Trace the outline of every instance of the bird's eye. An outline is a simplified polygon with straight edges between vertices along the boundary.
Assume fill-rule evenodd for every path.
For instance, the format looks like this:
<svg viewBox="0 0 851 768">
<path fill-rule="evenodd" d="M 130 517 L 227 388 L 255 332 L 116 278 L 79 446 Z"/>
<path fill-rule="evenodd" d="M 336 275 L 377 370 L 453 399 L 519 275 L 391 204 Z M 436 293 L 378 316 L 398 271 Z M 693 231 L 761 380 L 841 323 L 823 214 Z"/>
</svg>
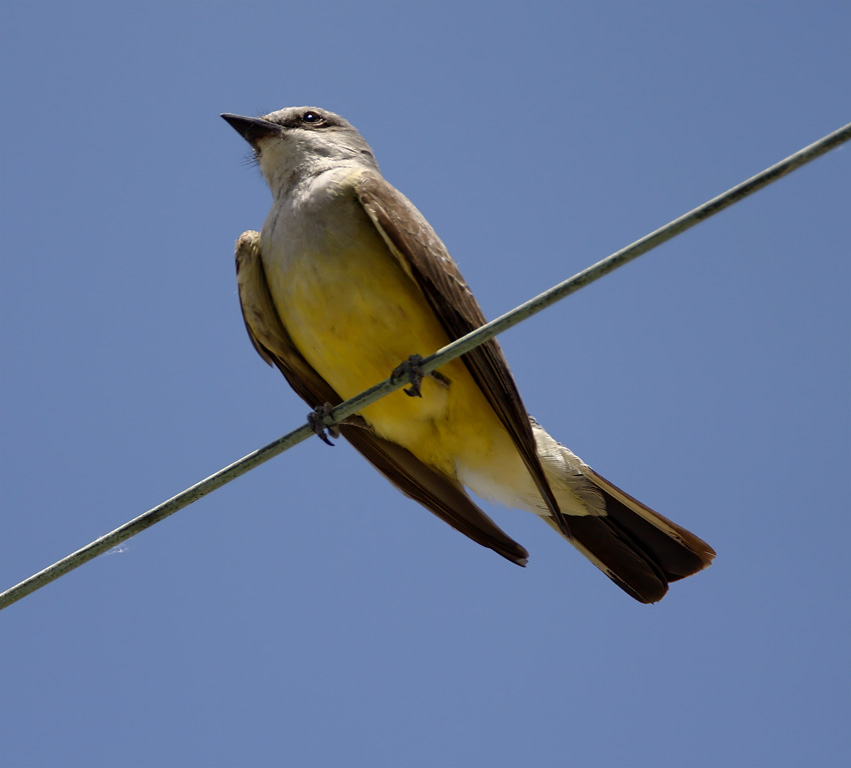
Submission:
<svg viewBox="0 0 851 768">
<path fill-rule="evenodd" d="M 324 122 L 324 118 L 317 113 L 312 111 L 308 111 L 303 114 L 301 119 L 303 123 L 312 124 L 316 125 Z"/>
</svg>

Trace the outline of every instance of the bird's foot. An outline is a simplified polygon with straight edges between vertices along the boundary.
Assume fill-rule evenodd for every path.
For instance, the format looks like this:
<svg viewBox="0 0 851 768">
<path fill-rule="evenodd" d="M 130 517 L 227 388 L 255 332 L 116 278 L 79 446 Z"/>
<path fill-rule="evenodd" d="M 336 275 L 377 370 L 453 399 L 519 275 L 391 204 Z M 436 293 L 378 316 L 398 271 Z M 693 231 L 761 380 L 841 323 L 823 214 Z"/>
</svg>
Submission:
<svg viewBox="0 0 851 768">
<path fill-rule="evenodd" d="M 391 375 L 391 380 L 395 382 L 406 377 L 411 386 L 402 390 L 409 396 L 414 397 L 422 397 L 421 390 L 421 383 L 424 375 L 421 369 L 421 363 L 423 359 L 419 354 L 413 354 L 394 369 Z"/>
<path fill-rule="evenodd" d="M 321 440 L 331 447 L 335 444 L 329 439 L 328 434 L 336 439 L 340 437 L 340 432 L 336 425 L 327 426 L 324 419 L 329 415 L 333 408 L 330 403 L 326 403 L 318 406 L 311 412 L 307 415 L 307 421 L 309 425 Z"/>
<path fill-rule="evenodd" d="M 421 364 L 423 360 L 422 356 L 414 354 L 394 369 L 391 375 L 391 380 L 395 382 L 406 377 L 410 384 L 408 388 L 402 389 L 409 397 L 422 397 L 421 389 L 422 381 L 426 374 L 422 372 Z M 444 386 L 449 386 L 449 379 L 437 371 L 428 374 L 428 376 Z"/>
</svg>

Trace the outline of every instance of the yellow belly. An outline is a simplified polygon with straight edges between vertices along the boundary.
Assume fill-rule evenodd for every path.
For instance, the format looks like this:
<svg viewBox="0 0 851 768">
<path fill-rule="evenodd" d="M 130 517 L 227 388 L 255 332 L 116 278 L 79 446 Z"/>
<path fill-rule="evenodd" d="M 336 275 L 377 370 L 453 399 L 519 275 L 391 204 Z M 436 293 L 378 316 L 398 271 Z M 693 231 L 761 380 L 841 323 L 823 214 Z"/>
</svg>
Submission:
<svg viewBox="0 0 851 768">
<path fill-rule="evenodd" d="M 417 286 L 398 266 L 377 234 L 371 248 L 330 250 L 289 261 L 284 268 L 267 265 L 269 287 L 284 324 L 307 361 L 345 400 L 387 378 L 395 367 L 413 353 L 427 356 L 451 341 Z M 398 390 L 361 412 L 380 435 L 407 448 L 424 462 L 454 477 L 458 464 L 493 468 L 494 456 L 510 456 L 512 465 L 519 459 L 512 441 L 462 361 L 455 360 L 439 370 L 450 381 L 448 386 L 428 377 L 423 381 L 422 398 L 414 398 Z"/>
</svg>

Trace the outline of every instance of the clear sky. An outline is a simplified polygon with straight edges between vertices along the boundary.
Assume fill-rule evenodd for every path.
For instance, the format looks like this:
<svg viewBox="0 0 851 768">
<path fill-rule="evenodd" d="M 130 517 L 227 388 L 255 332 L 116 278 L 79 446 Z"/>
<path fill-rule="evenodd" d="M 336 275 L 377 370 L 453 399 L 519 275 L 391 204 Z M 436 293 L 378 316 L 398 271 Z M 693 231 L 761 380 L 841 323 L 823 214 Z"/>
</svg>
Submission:
<svg viewBox="0 0 851 768">
<path fill-rule="evenodd" d="M 849 749 L 849 540 L 851 147 L 827 156 L 501 337 L 528 408 L 557 437 L 618 485 L 708 540 L 719 552 L 712 569 L 676 585 L 658 606 L 637 605 L 532 515 L 487 507 L 500 524 L 532 553 L 524 571 L 471 542 L 398 493 L 343 442 L 332 449 L 312 439 L 0 614 L 0 763 L 6 768 L 49 766 L 600 766 L 839 765 Z M 236 299 L 232 247 L 241 231 L 261 226 L 271 199 L 242 142 L 218 113 L 257 114 L 300 103 L 327 107 L 348 117 L 372 143 L 385 175 L 420 207 L 446 242 L 489 316 L 501 313 L 849 121 L 851 8 L 844 2 L 554 2 L 54 3 L 3 5 L 2 280 L 2 426 L 0 585 L 4 589 L 304 421 L 307 408 L 256 355 L 245 334 Z"/>
</svg>

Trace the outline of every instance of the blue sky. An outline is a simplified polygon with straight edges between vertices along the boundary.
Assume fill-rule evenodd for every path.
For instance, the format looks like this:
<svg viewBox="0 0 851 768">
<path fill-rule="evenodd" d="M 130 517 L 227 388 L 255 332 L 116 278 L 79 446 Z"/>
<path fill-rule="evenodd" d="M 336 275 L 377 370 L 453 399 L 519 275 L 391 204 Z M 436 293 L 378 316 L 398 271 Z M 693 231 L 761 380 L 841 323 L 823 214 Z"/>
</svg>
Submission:
<svg viewBox="0 0 851 768">
<path fill-rule="evenodd" d="M 501 337 L 529 410 L 557 437 L 621 487 L 708 540 L 719 551 L 715 565 L 649 607 L 634 603 L 532 515 L 488 508 L 532 556 L 524 571 L 462 537 L 394 490 L 348 446 L 305 443 L 0 614 L 0 761 L 10 768 L 85 762 L 90 765 L 602 766 L 835 765 L 849 748 L 848 458 L 851 453 L 849 264 L 851 148 L 827 156 Z M 244 163 L 247 147 L 218 113 L 258 114 L 289 105 L 316 104 L 346 115 L 370 140 L 386 176 L 419 206 L 449 246 L 489 317 L 501 313 L 847 122 L 850 12 L 845 3 L 495 3 L 15 3 L 2 10 L 3 141 L 2 426 L 0 586 L 7 587 L 304 421 L 306 407 L 256 355 L 243 330 L 235 290 L 231 247 L 242 230 L 261 226 L 270 197 L 257 171 Z"/>
</svg>

